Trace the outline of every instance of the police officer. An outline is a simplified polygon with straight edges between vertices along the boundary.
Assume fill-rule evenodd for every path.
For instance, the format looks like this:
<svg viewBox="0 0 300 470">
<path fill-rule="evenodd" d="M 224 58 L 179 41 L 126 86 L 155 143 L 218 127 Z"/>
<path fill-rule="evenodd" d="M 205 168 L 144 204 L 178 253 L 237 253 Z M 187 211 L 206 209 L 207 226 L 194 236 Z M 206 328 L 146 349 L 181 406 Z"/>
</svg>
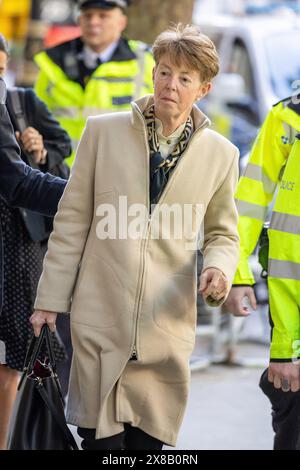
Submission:
<svg viewBox="0 0 300 470">
<path fill-rule="evenodd" d="M 44 101 L 65 130 L 69 133 L 73 143 L 73 155 L 66 161 L 71 165 L 73 161 L 78 142 L 88 116 L 130 108 L 131 101 L 145 94 L 152 92 L 152 70 L 154 63 L 149 49 L 144 43 L 125 39 L 121 35 L 127 24 L 126 10 L 129 0 L 79 0 L 79 23 L 83 36 L 36 54 L 35 60 L 40 70 L 36 81 L 35 90 L 38 96 Z"/>
<path fill-rule="evenodd" d="M 268 368 L 261 377 L 260 386 L 271 402 L 273 410 L 272 417 L 275 434 L 274 449 L 289 449 L 300 450 L 300 370 L 299 365 L 300 347 L 300 204 L 300 94 L 286 99 L 275 105 L 268 115 L 257 138 L 244 174 L 239 181 L 236 197 L 239 214 L 240 260 L 233 287 L 226 301 L 227 309 L 237 316 L 247 316 L 250 310 L 242 305 L 244 297 L 248 297 L 253 308 L 256 308 L 256 300 L 253 289 L 254 279 L 248 260 L 256 245 L 273 196 L 276 195 L 268 232 L 269 240 L 268 281 L 270 311 L 272 332 L 271 336 L 270 363 Z"/>
</svg>

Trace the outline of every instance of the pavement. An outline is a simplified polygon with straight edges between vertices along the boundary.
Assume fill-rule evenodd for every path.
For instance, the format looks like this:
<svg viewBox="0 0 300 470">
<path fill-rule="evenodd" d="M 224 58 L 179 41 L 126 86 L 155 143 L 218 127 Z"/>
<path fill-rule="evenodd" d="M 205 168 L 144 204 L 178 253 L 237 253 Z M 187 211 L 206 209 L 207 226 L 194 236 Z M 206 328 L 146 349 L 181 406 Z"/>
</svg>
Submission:
<svg viewBox="0 0 300 470">
<path fill-rule="evenodd" d="M 177 443 L 177 449 L 212 450 L 255 450 L 272 449 L 273 433 L 271 427 L 270 407 L 267 399 L 259 389 L 258 384 L 263 368 L 251 368 L 211 365 L 208 369 L 192 373 L 191 388 L 186 412 Z"/>
</svg>

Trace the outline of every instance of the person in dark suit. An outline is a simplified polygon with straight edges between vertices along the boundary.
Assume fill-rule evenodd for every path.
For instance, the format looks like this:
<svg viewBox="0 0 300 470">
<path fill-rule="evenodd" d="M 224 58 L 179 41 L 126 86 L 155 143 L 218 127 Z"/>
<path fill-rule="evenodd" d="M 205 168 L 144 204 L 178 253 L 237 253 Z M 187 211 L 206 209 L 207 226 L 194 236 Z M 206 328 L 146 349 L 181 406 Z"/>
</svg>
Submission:
<svg viewBox="0 0 300 470">
<path fill-rule="evenodd" d="M 37 211 L 48 216 L 54 216 L 57 209 L 57 205 L 64 190 L 66 182 L 61 179 L 31 168 L 23 162 L 20 156 L 20 149 L 14 136 L 14 133 L 5 104 L 6 100 L 6 88 L 3 80 L 0 77 L 0 196 L 4 198 L 9 205 L 16 207 L 20 206 L 28 209 Z M 6 400 L 5 406 L 2 407 L 3 412 L 0 418 L 0 448 L 5 447 L 5 435 L 3 438 L 3 430 L 6 430 L 11 408 L 15 397 L 10 395 L 9 390 L 6 390 L 4 394 L 0 398 L 1 405 Z M 0 223 L 0 312 L 2 311 L 3 293 L 3 251 L 2 234 L 1 230 L 2 224 Z M 4 372 L 6 378 L 9 373 L 14 374 L 16 371 L 3 367 L 0 373 Z M 3 384 L 4 377 L 0 376 L 0 382 Z M 0 222 L 2 214 L 0 212 Z"/>
<path fill-rule="evenodd" d="M 25 164 L 20 157 L 20 149 L 15 138 L 13 128 L 5 105 L 6 99 L 6 89 L 4 81 L 0 77 L 0 194 L 11 206 L 18 207 L 24 207 L 48 216 L 54 216 L 57 210 L 57 205 L 61 197 L 67 181 L 32 168 Z"/>
<path fill-rule="evenodd" d="M 32 333 L 28 318 L 32 308 L 38 282 L 42 269 L 43 258 L 47 248 L 48 238 L 52 230 L 52 219 L 23 208 L 11 208 L 5 202 L 0 200 L 0 210 L 2 214 L 2 233 L 5 252 L 4 279 L 6 286 L 2 316 L 0 320 L 0 338 L 5 344 L 5 354 L 0 355 L 0 363 L 5 364 L 13 369 L 21 371 L 23 367 L 28 341 Z M 53 117 L 46 105 L 37 96 L 33 89 L 14 87 L 7 90 L 6 106 L 18 141 L 21 148 L 21 158 L 30 166 L 68 179 L 69 169 L 65 162 L 72 150 L 71 141 L 67 133 Z M 69 373 L 71 364 L 72 350 L 68 317 L 63 317 L 57 325 L 57 335 L 53 339 L 53 345 L 57 363 L 57 369 L 64 395 L 67 395 Z M 0 34 L 0 76 L 4 75 L 7 70 L 10 52 L 7 41 L 4 36 Z M 64 344 L 64 348 L 58 339 L 58 335 Z"/>
</svg>

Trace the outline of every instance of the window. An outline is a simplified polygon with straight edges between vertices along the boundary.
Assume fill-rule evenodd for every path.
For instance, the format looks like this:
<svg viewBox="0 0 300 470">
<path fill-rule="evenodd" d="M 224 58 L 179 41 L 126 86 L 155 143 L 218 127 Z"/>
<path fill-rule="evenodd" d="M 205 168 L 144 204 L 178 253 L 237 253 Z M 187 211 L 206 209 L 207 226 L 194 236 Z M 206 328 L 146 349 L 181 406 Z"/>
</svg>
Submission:
<svg viewBox="0 0 300 470">
<path fill-rule="evenodd" d="M 246 93 L 250 98 L 255 99 L 255 91 L 254 82 L 250 59 L 248 52 L 244 43 L 239 39 L 234 42 L 232 56 L 228 72 L 231 73 L 235 73 L 241 75 L 243 78 L 245 83 Z"/>
</svg>

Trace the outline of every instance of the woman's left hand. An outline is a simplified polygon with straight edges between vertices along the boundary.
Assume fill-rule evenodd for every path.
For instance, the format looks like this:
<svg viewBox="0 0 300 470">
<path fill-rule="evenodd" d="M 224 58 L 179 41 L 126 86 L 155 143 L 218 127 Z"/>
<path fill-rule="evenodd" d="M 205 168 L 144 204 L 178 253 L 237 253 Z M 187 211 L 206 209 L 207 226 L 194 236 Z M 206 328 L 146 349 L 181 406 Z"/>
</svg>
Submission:
<svg viewBox="0 0 300 470">
<path fill-rule="evenodd" d="M 227 279 L 223 272 L 216 268 L 208 268 L 201 273 L 200 280 L 199 292 L 202 294 L 204 299 L 205 299 L 209 296 L 214 300 L 218 301 L 225 297 L 227 294 L 229 287 Z"/>
</svg>

